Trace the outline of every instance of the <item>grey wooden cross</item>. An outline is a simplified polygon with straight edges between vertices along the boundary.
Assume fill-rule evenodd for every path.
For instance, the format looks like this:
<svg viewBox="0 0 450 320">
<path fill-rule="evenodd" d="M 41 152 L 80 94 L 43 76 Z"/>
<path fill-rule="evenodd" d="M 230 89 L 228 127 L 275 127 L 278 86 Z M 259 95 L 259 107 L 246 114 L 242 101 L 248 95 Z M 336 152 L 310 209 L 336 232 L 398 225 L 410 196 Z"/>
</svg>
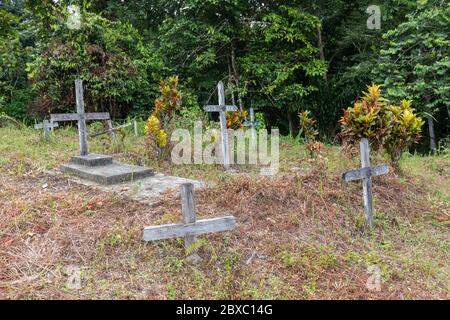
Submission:
<svg viewBox="0 0 450 320">
<path fill-rule="evenodd" d="M 34 127 L 34 129 L 44 129 L 44 138 L 47 142 L 50 138 L 50 129 L 54 130 L 53 129 L 53 128 L 58 127 L 58 123 L 53 123 L 47 120 L 43 120 L 43 123 L 36 124 Z"/>
<path fill-rule="evenodd" d="M 253 129 L 255 129 L 258 122 L 255 120 L 255 116 L 254 109 L 252 108 L 250 108 L 250 121 L 245 121 L 243 126 L 250 127 Z"/>
<path fill-rule="evenodd" d="M 389 167 L 386 165 L 382 165 L 374 167 L 371 167 L 370 158 L 370 148 L 368 140 L 365 138 L 363 138 L 360 143 L 361 163 L 362 167 L 361 169 L 353 170 L 347 172 L 343 174 L 343 178 L 346 182 L 358 180 L 363 180 L 363 196 L 366 219 L 366 222 L 371 228 L 373 223 L 373 212 L 372 189 L 372 182 L 371 177 L 386 174 L 389 172 Z"/>
<path fill-rule="evenodd" d="M 228 134 L 226 116 L 226 112 L 237 111 L 237 106 L 231 105 L 225 105 L 225 98 L 224 85 L 222 81 L 220 81 L 217 86 L 218 90 L 219 101 L 219 105 L 208 105 L 204 108 L 206 112 L 220 112 L 221 139 L 222 151 L 224 163 L 224 166 L 226 170 L 230 169 L 230 151 Z"/>
<path fill-rule="evenodd" d="M 194 192 L 194 185 L 191 183 L 181 184 L 181 196 L 183 220 L 181 224 L 169 224 L 165 225 L 148 227 L 144 229 L 144 241 L 153 241 L 181 237 L 185 237 L 185 244 L 186 252 L 196 241 L 196 237 L 202 234 L 220 232 L 235 229 L 236 221 L 233 216 L 201 220 L 196 221 L 196 212 Z M 195 250 L 191 254 L 196 254 Z"/>
<path fill-rule="evenodd" d="M 86 127 L 86 121 L 97 120 L 110 120 L 110 114 L 106 112 L 107 113 L 85 113 L 84 108 L 83 84 L 82 80 L 76 80 L 75 83 L 76 93 L 76 97 L 77 113 L 73 114 L 51 114 L 51 122 L 78 121 L 78 126 L 80 146 L 80 155 L 84 156 L 88 154 L 87 134 Z"/>
</svg>

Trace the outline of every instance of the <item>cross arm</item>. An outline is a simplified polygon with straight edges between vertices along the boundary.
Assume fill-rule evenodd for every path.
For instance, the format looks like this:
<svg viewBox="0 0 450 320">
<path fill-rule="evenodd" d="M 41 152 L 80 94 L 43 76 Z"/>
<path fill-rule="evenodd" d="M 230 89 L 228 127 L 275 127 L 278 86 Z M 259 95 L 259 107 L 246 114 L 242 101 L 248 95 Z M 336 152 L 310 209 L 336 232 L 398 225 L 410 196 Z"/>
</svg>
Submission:
<svg viewBox="0 0 450 320">
<path fill-rule="evenodd" d="M 148 227 L 144 229 L 144 241 L 150 241 L 161 240 L 179 237 L 183 237 L 187 235 L 198 235 L 226 231 L 234 229 L 236 224 L 236 219 L 232 216 L 228 216 L 226 217 L 201 220 L 194 223 L 186 224 L 172 224 Z"/>
<path fill-rule="evenodd" d="M 78 114 L 74 113 L 70 114 L 51 114 L 51 122 L 56 122 L 75 121 L 79 121 L 80 117 Z M 89 121 L 96 120 L 110 120 L 110 114 L 107 112 L 102 112 L 100 113 L 86 113 L 85 115 L 85 119 Z"/>
<path fill-rule="evenodd" d="M 79 118 L 78 114 L 51 114 L 50 116 L 51 118 L 51 122 L 57 122 L 74 121 L 78 121 L 79 119 Z"/>
<path fill-rule="evenodd" d="M 48 124 L 36 124 L 34 127 L 34 129 L 52 128 L 58 127 L 58 123 L 50 123 Z"/>
<path fill-rule="evenodd" d="M 227 112 L 233 111 L 237 111 L 237 106 L 231 105 L 208 105 L 204 107 L 204 110 L 207 112 L 224 112 L 229 111 Z"/>
<path fill-rule="evenodd" d="M 99 113 L 86 113 L 85 115 L 85 119 L 88 120 L 110 120 L 110 114 L 107 112 L 103 112 Z"/>
<path fill-rule="evenodd" d="M 364 178 L 368 178 L 373 176 L 377 176 L 381 175 L 386 174 L 389 172 L 389 167 L 386 165 L 379 165 L 381 166 L 372 167 L 368 167 L 360 169 L 354 170 L 349 171 L 343 174 L 343 180 L 347 182 L 364 179 Z"/>
</svg>

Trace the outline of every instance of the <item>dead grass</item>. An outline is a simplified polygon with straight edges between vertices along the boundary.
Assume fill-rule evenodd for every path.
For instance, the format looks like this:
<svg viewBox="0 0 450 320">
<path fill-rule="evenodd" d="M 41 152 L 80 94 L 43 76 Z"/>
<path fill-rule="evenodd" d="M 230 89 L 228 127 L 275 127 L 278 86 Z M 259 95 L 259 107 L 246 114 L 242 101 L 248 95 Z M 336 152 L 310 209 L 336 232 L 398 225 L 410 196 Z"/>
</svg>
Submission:
<svg viewBox="0 0 450 320">
<path fill-rule="evenodd" d="M 52 156 L 60 161 L 69 155 L 62 147 L 51 144 L 45 151 L 48 156 L 34 158 L 33 154 L 44 148 L 39 146 L 21 149 L 34 135 L 20 138 L 19 148 L 13 149 L 0 144 L 0 207 L 0 298 L 17 299 L 238 299 L 449 299 L 449 205 L 447 201 L 448 159 L 436 157 L 406 159 L 403 164 L 409 173 L 401 178 L 392 174 L 374 179 L 376 216 L 374 231 L 364 229 L 360 184 L 356 183 L 346 184 L 341 182 L 339 170 L 357 165 L 357 161 L 344 161 L 334 147 L 325 150 L 328 162 L 318 163 L 304 158 L 296 146 L 287 143 L 283 146 L 281 175 L 271 178 L 260 178 L 253 174 L 218 175 L 220 168 L 209 168 L 206 174 L 194 167 L 188 174 L 214 177 L 215 187 L 197 191 L 197 208 L 199 217 L 213 217 L 234 213 L 238 222 L 236 230 L 227 233 L 202 236 L 198 244 L 203 261 L 201 265 L 193 266 L 185 263 L 182 239 L 148 243 L 141 241 L 144 226 L 180 221 L 180 205 L 177 193 L 166 193 L 159 204 L 152 207 L 71 183 L 65 178 L 46 175 L 45 170 L 53 166 L 44 160 Z M 381 292 L 367 290 L 367 268 L 375 264 L 381 269 L 382 281 Z M 72 266 L 81 267 L 82 288 L 76 291 L 68 287 Z M 62 138 L 70 146 L 74 137 L 68 134 Z M 304 169 L 291 172 L 293 165 Z"/>
</svg>

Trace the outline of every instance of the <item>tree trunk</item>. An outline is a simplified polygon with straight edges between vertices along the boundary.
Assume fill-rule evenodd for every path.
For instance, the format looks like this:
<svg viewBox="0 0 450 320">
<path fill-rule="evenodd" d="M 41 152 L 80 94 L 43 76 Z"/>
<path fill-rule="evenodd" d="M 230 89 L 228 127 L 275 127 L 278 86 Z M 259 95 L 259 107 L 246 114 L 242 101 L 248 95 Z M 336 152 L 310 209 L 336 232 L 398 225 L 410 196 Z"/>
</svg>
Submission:
<svg viewBox="0 0 450 320">
<path fill-rule="evenodd" d="M 430 113 L 428 116 L 427 114 L 427 119 L 429 132 L 430 142 L 430 148 L 433 154 L 437 153 L 436 152 L 436 142 L 433 118 Z M 425 100 L 426 106 L 428 106 L 430 101 L 430 91 L 427 87 L 425 94 Z"/>
<path fill-rule="evenodd" d="M 428 126 L 429 130 L 430 142 L 430 148 L 433 154 L 437 153 L 436 152 L 436 141 L 434 129 L 434 124 L 433 119 L 431 115 L 428 115 L 427 118 Z"/>
<path fill-rule="evenodd" d="M 231 67 L 231 53 L 228 62 L 228 71 L 229 75 L 228 80 L 228 88 L 231 89 L 232 103 L 232 105 L 236 105 L 235 100 L 234 90 L 233 85 L 233 77 Z"/>
<path fill-rule="evenodd" d="M 289 126 L 289 130 L 290 136 L 294 138 L 297 136 L 298 132 L 295 121 L 293 117 L 293 113 L 289 110 L 287 112 L 287 117 Z"/>
<path fill-rule="evenodd" d="M 233 75 L 234 78 L 235 86 L 237 90 L 237 95 L 239 106 L 239 108 L 242 112 L 243 108 L 243 103 L 242 98 L 240 93 L 240 89 L 239 80 L 240 78 L 238 70 L 235 59 L 235 51 L 234 44 L 232 44 L 231 47 L 231 64 L 234 76 Z"/>
<path fill-rule="evenodd" d="M 325 62 L 325 57 L 324 53 L 322 37 L 321 31 L 321 27 L 318 23 L 316 27 L 316 28 L 318 43 L 319 53 L 320 51 L 320 57 L 321 61 Z M 327 85 L 328 83 L 327 73 L 326 72 L 323 76 L 324 81 L 325 81 Z"/>
</svg>

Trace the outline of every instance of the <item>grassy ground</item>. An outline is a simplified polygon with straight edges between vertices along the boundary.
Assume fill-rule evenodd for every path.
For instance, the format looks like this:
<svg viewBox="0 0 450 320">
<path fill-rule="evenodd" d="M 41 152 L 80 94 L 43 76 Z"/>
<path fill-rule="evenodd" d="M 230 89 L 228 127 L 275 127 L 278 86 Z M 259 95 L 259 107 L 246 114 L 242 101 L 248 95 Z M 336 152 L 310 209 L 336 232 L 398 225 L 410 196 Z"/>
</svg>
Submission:
<svg viewBox="0 0 450 320">
<path fill-rule="evenodd" d="M 197 244 L 204 262 L 196 266 L 185 263 L 182 239 L 148 243 L 141 242 L 143 226 L 180 221 L 180 206 L 177 192 L 165 194 L 160 205 L 151 207 L 86 187 L 69 183 L 67 177 L 46 175 L 46 170 L 55 169 L 77 152 L 78 143 L 75 129 L 58 129 L 50 143 L 43 142 L 38 132 L 27 128 L 23 130 L 0 128 L 0 298 L 19 299 L 71 298 L 92 299 L 176 299 L 182 298 L 293 299 L 386 299 L 449 298 L 449 258 L 450 160 L 448 154 L 431 157 L 408 155 L 401 161 L 402 174 L 392 174 L 374 179 L 375 227 L 371 232 L 364 228 L 360 183 L 344 184 L 340 178 L 342 171 L 359 166 L 357 158 L 349 159 L 343 156 L 337 146 L 326 146 L 320 160 L 310 160 L 302 146 L 287 138 L 282 139 L 280 172 L 277 176 L 268 178 L 259 177 L 256 168 L 235 167 L 239 174 L 227 175 L 217 166 L 176 166 L 146 160 L 143 139 L 129 136 L 119 145 L 112 145 L 108 136 L 90 142 L 91 151 L 112 154 L 121 161 L 149 165 L 161 172 L 212 182 L 212 187 L 196 191 L 199 217 L 213 217 L 233 213 L 239 224 L 233 232 L 203 236 Z M 381 290 L 369 290 L 366 284 L 371 275 L 368 271 L 373 265 L 381 270 Z M 69 287 L 73 266 L 81 269 L 81 289 L 74 290 Z M 387 160 L 376 154 L 372 163 L 379 164 Z"/>
</svg>

